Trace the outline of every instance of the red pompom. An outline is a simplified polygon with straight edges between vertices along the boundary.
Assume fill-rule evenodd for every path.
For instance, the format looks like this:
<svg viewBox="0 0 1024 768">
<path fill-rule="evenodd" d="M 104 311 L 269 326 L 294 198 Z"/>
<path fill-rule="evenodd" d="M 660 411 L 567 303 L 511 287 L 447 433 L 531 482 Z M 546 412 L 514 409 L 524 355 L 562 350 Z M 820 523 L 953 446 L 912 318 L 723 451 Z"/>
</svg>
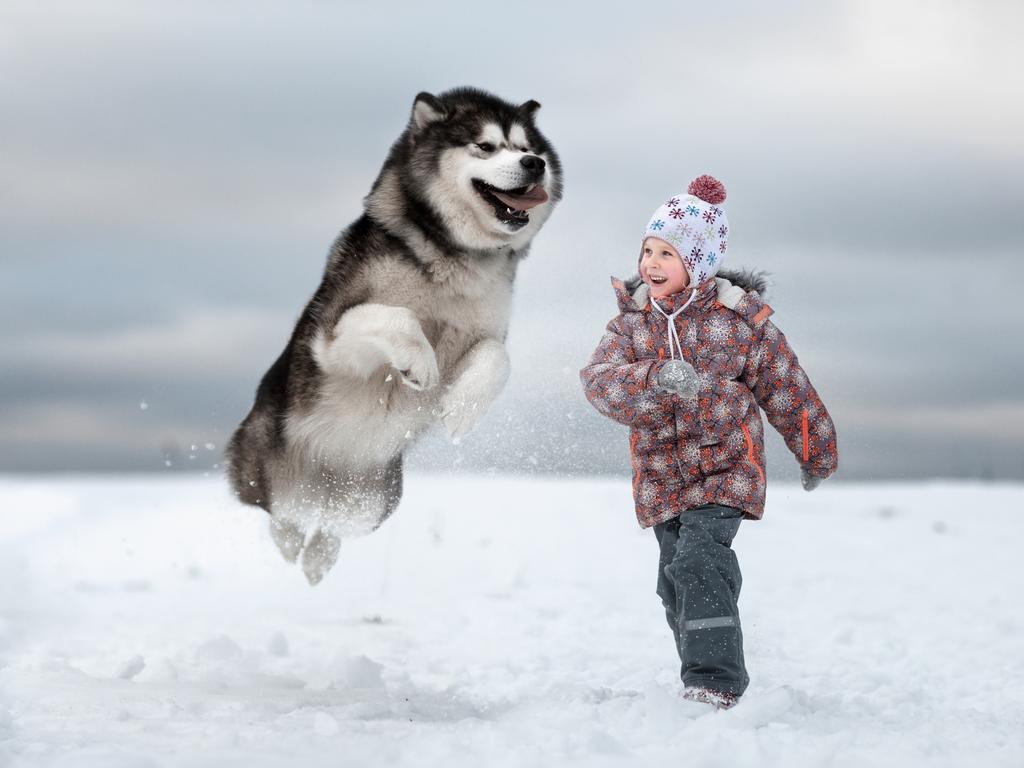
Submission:
<svg viewBox="0 0 1024 768">
<path fill-rule="evenodd" d="M 726 197 L 726 189 L 722 183 L 710 175 L 701 175 L 692 181 L 687 190 L 689 194 L 693 195 L 706 202 L 713 205 L 718 205 L 725 201 Z"/>
</svg>

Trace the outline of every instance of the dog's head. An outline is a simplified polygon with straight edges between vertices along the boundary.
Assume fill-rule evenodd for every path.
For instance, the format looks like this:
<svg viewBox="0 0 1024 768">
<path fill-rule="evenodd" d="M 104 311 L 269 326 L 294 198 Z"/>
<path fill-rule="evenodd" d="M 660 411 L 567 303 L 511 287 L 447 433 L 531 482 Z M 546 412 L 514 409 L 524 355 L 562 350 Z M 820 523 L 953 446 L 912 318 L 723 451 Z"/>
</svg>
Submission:
<svg viewBox="0 0 1024 768">
<path fill-rule="evenodd" d="M 440 228 L 446 238 L 459 247 L 477 250 L 508 246 L 518 250 L 528 244 L 552 211 L 562 192 L 561 167 L 556 153 L 535 125 L 535 115 L 540 105 L 533 99 L 517 106 L 478 89 L 460 88 L 436 95 L 421 92 L 414 101 L 409 125 L 394 146 L 382 176 L 395 173 L 407 203 L 402 211 L 430 235 L 432 229 Z M 379 179 L 370 201 L 381 185 Z"/>
</svg>

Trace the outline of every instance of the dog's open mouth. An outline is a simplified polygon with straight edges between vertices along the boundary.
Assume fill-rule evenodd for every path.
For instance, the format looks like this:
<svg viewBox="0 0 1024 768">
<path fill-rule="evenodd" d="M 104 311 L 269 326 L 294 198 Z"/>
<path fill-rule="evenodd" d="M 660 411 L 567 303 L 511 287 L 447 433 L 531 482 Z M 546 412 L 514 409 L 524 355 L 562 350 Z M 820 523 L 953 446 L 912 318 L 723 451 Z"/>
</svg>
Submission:
<svg viewBox="0 0 1024 768">
<path fill-rule="evenodd" d="M 479 179 L 473 179 L 474 187 L 484 200 L 488 202 L 494 209 L 496 217 L 501 221 L 514 227 L 521 227 L 529 222 L 529 209 L 548 201 L 548 196 L 543 187 L 533 184 L 509 190 L 499 189 Z"/>
</svg>

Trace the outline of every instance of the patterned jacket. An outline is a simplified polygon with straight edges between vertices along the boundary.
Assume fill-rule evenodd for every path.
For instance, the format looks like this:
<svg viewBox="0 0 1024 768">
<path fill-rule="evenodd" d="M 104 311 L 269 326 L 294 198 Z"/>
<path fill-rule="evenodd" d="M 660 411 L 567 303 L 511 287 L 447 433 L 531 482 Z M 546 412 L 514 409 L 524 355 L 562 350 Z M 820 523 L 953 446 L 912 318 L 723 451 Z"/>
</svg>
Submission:
<svg viewBox="0 0 1024 768">
<path fill-rule="evenodd" d="M 641 526 L 650 527 L 708 502 L 741 508 L 748 519 L 759 519 L 763 513 L 766 486 L 761 407 L 799 462 L 810 474 L 824 478 L 835 472 L 838 462 L 836 434 L 832 419 L 780 330 L 768 319 L 773 311 L 758 295 L 720 276 L 698 284 L 695 297 L 675 320 L 683 356 L 694 368 L 700 380 L 698 393 L 689 399 L 665 392 L 655 385 L 659 369 L 671 357 L 666 317 L 650 308 L 647 286 L 635 278 L 628 284 L 612 279 L 621 313 L 609 322 L 604 337 L 580 374 L 586 397 L 600 413 L 630 427 L 630 445 L 636 513 Z M 669 313 L 687 303 L 691 289 L 659 300 L 659 306 Z"/>
</svg>

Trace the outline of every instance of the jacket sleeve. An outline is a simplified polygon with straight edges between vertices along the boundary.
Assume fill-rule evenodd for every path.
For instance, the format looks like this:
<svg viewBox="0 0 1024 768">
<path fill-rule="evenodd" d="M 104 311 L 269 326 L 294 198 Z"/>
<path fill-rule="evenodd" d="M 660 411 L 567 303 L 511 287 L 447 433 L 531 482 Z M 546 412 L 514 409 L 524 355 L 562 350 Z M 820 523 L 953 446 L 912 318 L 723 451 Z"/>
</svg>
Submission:
<svg viewBox="0 0 1024 768">
<path fill-rule="evenodd" d="M 765 412 L 769 422 L 782 436 L 801 467 L 813 475 L 822 478 L 830 476 L 838 467 L 837 435 L 832 419 L 783 334 L 771 321 L 765 320 L 758 329 L 751 357 L 754 378 L 752 390 L 758 403 Z"/>
<path fill-rule="evenodd" d="M 587 365 L 579 372 L 586 398 L 599 413 L 625 425 L 639 427 L 659 425 L 666 418 L 671 406 L 671 396 L 660 391 L 654 383 L 661 360 L 649 359 L 638 360 L 630 339 L 624 332 L 619 316 L 608 323 L 605 333 Z"/>
</svg>

